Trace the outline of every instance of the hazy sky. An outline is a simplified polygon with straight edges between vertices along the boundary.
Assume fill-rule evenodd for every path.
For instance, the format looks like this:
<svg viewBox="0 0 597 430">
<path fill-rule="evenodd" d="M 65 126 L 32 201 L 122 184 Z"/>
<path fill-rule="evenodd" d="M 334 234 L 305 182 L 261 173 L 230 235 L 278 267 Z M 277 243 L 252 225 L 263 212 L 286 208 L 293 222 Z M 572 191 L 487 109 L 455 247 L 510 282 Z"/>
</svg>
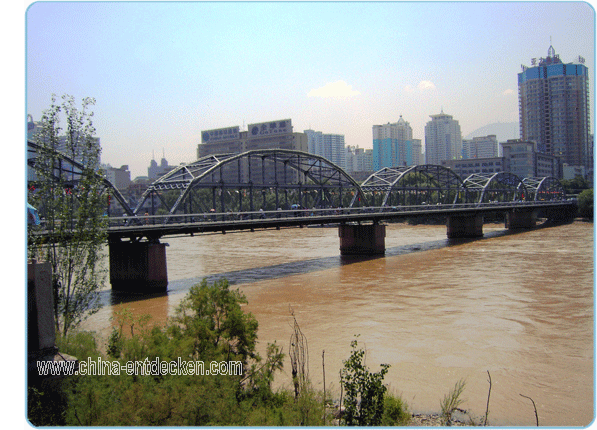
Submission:
<svg viewBox="0 0 597 430">
<path fill-rule="evenodd" d="M 327 133 L 344 134 L 346 144 L 372 148 L 372 125 L 397 121 L 400 115 L 413 126 L 414 137 L 424 140 L 424 124 L 442 109 L 460 122 L 463 136 L 489 123 L 518 121 L 517 73 L 534 58 L 545 57 L 551 42 L 563 62 L 572 62 L 583 56 L 590 70 L 591 90 L 595 75 L 595 12 L 587 2 L 505 2 L 501 3 L 403 2 L 358 2 L 338 3 L 316 2 L 39 2 L 30 5 L 26 12 L 26 110 L 36 121 L 50 104 L 52 93 L 95 98 L 94 123 L 103 148 L 102 161 L 116 167 L 128 163 L 133 177 L 145 175 L 154 150 L 158 163 L 163 149 L 170 165 L 194 161 L 202 130 L 291 118 L 296 133 L 309 128 Z M 591 117 L 595 101 L 591 99 Z"/>
</svg>

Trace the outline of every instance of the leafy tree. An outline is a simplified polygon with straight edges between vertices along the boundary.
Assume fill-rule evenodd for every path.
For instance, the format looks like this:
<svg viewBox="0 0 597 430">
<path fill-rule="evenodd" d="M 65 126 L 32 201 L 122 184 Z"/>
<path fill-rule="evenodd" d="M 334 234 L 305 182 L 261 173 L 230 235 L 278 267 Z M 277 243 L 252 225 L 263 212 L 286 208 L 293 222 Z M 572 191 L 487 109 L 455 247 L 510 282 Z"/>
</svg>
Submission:
<svg viewBox="0 0 597 430">
<path fill-rule="evenodd" d="M 566 194 L 579 194 L 582 190 L 589 189 L 591 186 L 590 182 L 578 174 L 575 178 L 566 180 L 560 180 L 560 184 L 561 183 L 565 190 Z"/>
<path fill-rule="evenodd" d="M 102 251 L 106 236 L 106 221 L 103 216 L 105 199 L 102 195 L 103 181 L 99 171 L 100 147 L 94 136 L 95 131 L 91 119 L 94 114 L 87 109 L 96 102 L 91 98 L 84 98 L 80 109 L 76 108 L 73 96 L 65 95 L 61 104 L 57 104 L 56 97 L 52 96 L 52 106 L 44 112 L 41 121 L 41 131 L 32 138 L 38 146 L 36 161 L 36 183 L 30 189 L 28 201 L 38 209 L 45 222 L 44 228 L 50 237 L 47 241 L 39 235 L 29 234 L 29 256 L 52 263 L 56 330 L 64 335 L 88 316 L 99 309 L 98 293 L 104 282 L 106 272 L 102 264 Z M 80 172 L 69 163 L 57 156 L 57 151 L 83 165 Z M 61 136 L 60 117 L 63 113 L 67 126 Z"/>
<path fill-rule="evenodd" d="M 578 212 L 579 216 L 589 219 L 593 219 L 594 205 L 594 201 L 593 188 L 582 191 L 578 197 Z"/>
<path fill-rule="evenodd" d="M 179 325 L 182 335 L 193 340 L 191 356 L 198 358 L 211 359 L 222 355 L 225 360 L 235 361 L 240 359 L 244 366 L 249 358 L 256 358 L 255 348 L 257 336 L 258 322 L 251 313 L 244 313 L 241 306 L 247 303 L 247 299 L 238 289 L 231 290 L 228 281 L 224 279 L 215 282 L 210 286 L 205 279 L 201 283 L 191 287 L 189 293 L 178 307 L 174 321 Z"/>
<path fill-rule="evenodd" d="M 377 373 L 371 373 L 364 363 L 365 350 L 357 348 L 358 344 L 356 339 L 351 342 L 352 351 L 349 359 L 344 361 L 344 366 L 341 370 L 341 383 L 346 395 L 344 402 L 345 410 L 344 419 L 346 424 L 350 426 L 372 426 L 381 425 L 384 409 L 384 395 L 387 389 L 383 384 L 384 375 L 388 372 L 390 365 L 386 364 L 381 364 L 381 370 Z"/>
</svg>

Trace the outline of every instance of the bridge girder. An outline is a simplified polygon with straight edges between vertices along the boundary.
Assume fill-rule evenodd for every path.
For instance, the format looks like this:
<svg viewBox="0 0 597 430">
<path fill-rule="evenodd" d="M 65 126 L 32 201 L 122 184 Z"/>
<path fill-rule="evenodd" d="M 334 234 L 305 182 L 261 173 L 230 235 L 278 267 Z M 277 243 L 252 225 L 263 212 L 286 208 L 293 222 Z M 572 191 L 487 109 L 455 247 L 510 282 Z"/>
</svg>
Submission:
<svg viewBox="0 0 597 430">
<path fill-rule="evenodd" d="M 306 202 L 323 207 L 342 206 L 343 193 L 351 193 L 364 201 L 364 196 L 358 183 L 340 167 L 322 157 L 300 151 L 277 149 L 260 149 L 237 154 L 210 155 L 188 164 L 177 167 L 151 184 L 141 198 L 134 211 L 135 215 L 149 197 L 155 194 L 165 203 L 159 192 L 171 190 L 179 190 L 176 200 L 172 205 L 165 204 L 170 214 L 176 214 L 192 197 L 192 192 L 200 189 L 211 190 L 213 194 L 213 210 L 217 204 L 216 191 L 221 198 L 225 192 L 232 196 L 231 191 L 238 193 L 238 209 L 242 209 L 242 197 L 249 193 L 250 211 L 254 210 L 254 193 L 261 193 L 265 204 L 265 193 L 275 193 L 276 207 L 280 204 L 280 192 L 284 193 L 285 205 L 290 206 L 290 200 L 304 208 Z M 221 212 L 226 212 L 224 198 L 221 199 Z M 303 200 L 306 194 L 312 198 Z"/>
</svg>

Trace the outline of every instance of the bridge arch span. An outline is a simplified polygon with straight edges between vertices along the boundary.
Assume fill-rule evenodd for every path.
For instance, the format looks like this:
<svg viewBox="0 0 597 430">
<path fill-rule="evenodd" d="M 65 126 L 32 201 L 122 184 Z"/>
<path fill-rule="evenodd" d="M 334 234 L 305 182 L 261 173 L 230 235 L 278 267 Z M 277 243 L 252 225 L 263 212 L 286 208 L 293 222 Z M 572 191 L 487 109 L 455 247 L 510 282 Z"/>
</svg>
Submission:
<svg viewBox="0 0 597 430">
<path fill-rule="evenodd" d="M 564 200 L 566 195 L 565 190 L 561 183 L 557 178 L 549 176 L 550 177 L 534 177 L 524 178 L 523 181 L 527 189 L 530 199 L 534 201 L 541 201 Z"/>
<path fill-rule="evenodd" d="M 33 141 L 27 140 L 28 147 L 27 162 L 28 168 L 32 168 L 35 173 L 40 167 L 37 162 L 37 156 L 40 151 L 45 151 L 49 153 L 51 157 L 58 161 L 57 165 L 53 173 L 55 181 L 58 182 L 60 178 L 66 175 L 70 178 L 69 183 L 74 186 L 81 180 L 82 173 L 85 168 L 82 164 L 71 158 L 59 151 L 47 147 L 43 147 Z M 94 175 L 102 180 L 104 188 L 102 192 L 107 193 L 110 197 L 114 197 L 120 204 L 128 215 L 133 215 L 133 212 L 125 198 L 120 192 L 108 179 L 94 171 Z M 28 173 L 28 182 L 35 186 L 37 175 Z"/>
<path fill-rule="evenodd" d="M 443 165 L 421 165 L 383 168 L 369 176 L 361 185 L 364 193 L 371 195 L 370 199 L 374 205 L 385 207 L 428 204 L 453 204 L 464 200 L 464 185 L 462 179 L 452 170 Z"/>
<path fill-rule="evenodd" d="M 528 200 L 528 195 L 526 187 L 522 179 L 513 173 L 505 172 L 491 173 L 493 174 L 473 173 L 464 180 L 464 185 L 467 191 L 467 200 L 471 203 L 485 203 L 497 201 L 500 202 Z"/>
<path fill-rule="evenodd" d="M 345 207 L 352 197 L 357 197 L 362 206 L 366 203 L 360 185 L 340 167 L 322 157 L 300 151 L 277 149 L 259 149 L 236 154 L 209 155 L 189 164 L 181 165 L 152 183 L 143 195 L 135 210 L 136 214 L 143 204 L 154 195 L 158 196 L 170 214 L 216 211 L 221 213 L 250 211 L 316 207 L 320 208 Z"/>
</svg>

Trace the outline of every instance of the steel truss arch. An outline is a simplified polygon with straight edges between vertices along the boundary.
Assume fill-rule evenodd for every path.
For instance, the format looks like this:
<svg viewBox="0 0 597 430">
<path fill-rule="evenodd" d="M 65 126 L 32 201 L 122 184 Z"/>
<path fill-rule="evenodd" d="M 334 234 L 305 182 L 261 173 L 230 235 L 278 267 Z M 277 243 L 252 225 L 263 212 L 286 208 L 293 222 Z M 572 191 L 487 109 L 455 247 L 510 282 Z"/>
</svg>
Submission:
<svg viewBox="0 0 597 430">
<path fill-rule="evenodd" d="M 185 213 L 192 212 L 192 207 L 188 210 L 183 209 L 186 203 L 192 206 L 192 190 L 209 189 L 213 194 L 213 205 L 209 210 L 215 211 L 218 204 L 216 193 L 220 198 L 220 212 L 227 212 L 231 206 L 235 206 L 235 212 L 243 212 L 242 198 L 248 196 L 251 211 L 255 210 L 254 194 L 261 192 L 264 205 L 266 200 L 265 193 L 275 193 L 275 208 L 283 206 L 299 206 L 304 208 L 308 204 L 321 207 L 342 207 L 343 193 L 350 193 L 365 200 L 359 184 L 341 168 L 323 157 L 300 151 L 280 149 L 259 149 L 236 154 L 209 155 L 194 162 L 180 166 L 153 182 L 144 193 L 134 211 L 136 214 L 150 196 L 156 194 L 172 215 L 181 210 Z M 159 192 L 178 189 L 179 193 L 174 204 L 168 204 Z M 232 205 L 229 198 L 224 197 L 225 192 L 230 196 L 234 193 L 238 193 L 238 201 Z M 207 208 L 200 208 L 205 213 Z M 312 198 L 303 199 L 307 195 Z M 281 205 L 281 198 L 285 203 Z M 280 193 L 284 194 L 282 199 Z"/>
<path fill-rule="evenodd" d="M 57 150 L 51 148 L 43 147 L 34 142 L 27 140 L 28 150 L 27 166 L 37 171 L 36 159 L 37 155 L 40 151 L 48 151 L 58 162 L 58 166 L 54 169 L 53 176 L 56 181 L 65 174 L 69 175 L 72 186 L 79 182 L 80 178 L 85 167 L 80 163 Z M 128 215 L 133 215 L 133 212 L 123 195 L 120 192 L 108 179 L 94 171 L 95 176 L 101 178 L 104 186 L 104 192 L 108 190 L 108 195 L 113 197 L 117 200 Z M 31 182 L 35 183 L 35 179 Z"/>
<path fill-rule="evenodd" d="M 427 204 L 453 204 L 465 198 L 465 189 L 462 179 L 452 170 L 444 166 L 427 164 L 421 165 L 383 168 L 369 176 L 361 185 L 364 193 L 372 193 L 374 202 L 377 192 L 382 196 L 381 207 L 401 206 Z"/>
<path fill-rule="evenodd" d="M 560 181 L 554 177 L 549 176 L 547 177 L 534 177 L 524 178 L 523 182 L 526 187 L 529 194 L 533 201 L 540 201 L 563 200 L 566 195 L 565 190 Z"/>
<path fill-rule="evenodd" d="M 464 184 L 467 190 L 469 202 L 474 203 L 486 203 L 495 201 L 500 202 L 525 200 L 528 196 L 526 187 L 522 179 L 513 173 L 505 172 L 498 172 L 490 174 L 476 173 L 470 175 L 464 180 Z"/>
</svg>

